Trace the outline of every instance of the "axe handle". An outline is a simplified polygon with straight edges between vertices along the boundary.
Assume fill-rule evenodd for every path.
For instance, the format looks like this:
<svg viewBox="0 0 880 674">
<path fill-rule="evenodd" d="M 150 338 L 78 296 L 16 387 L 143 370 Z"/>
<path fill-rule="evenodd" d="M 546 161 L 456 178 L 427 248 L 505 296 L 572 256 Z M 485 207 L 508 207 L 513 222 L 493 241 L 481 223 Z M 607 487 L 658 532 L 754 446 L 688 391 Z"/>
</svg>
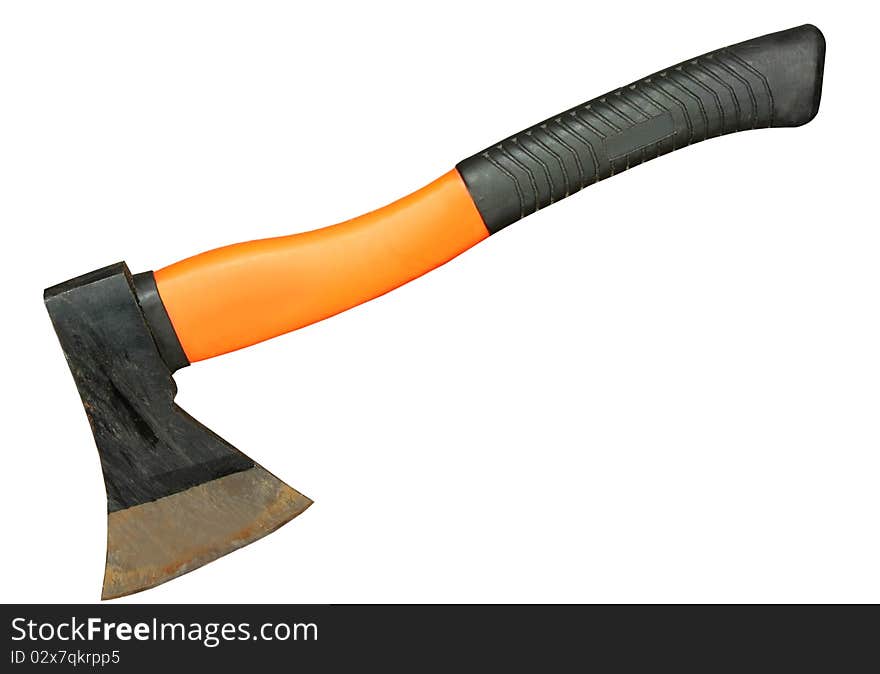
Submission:
<svg viewBox="0 0 880 674">
<path fill-rule="evenodd" d="M 193 362 L 238 349 L 311 324 L 383 294 L 439 266 L 504 227 L 587 186 L 653 158 L 706 139 L 748 129 L 800 126 L 817 114 L 821 90 L 825 44 L 820 30 L 807 24 L 720 49 L 669 68 L 562 113 L 477 153 L 428 186 L 386 207 L 335 226 L 291 236 L 239 244 L 210 251 L 155 272 L 157 289 L 185 354 Z"/>
<path fill-rule="evenodd" d="M 155 272 L 156 285 L 180 343 L 191 363 L 260 342 L 318 321 L 379 296 L 447 262 L 490 235 L 459 174 L 454 169 L 418 191 L 380 209 L 336 225 L 294 235 L 235 244 L 197 255 Z"/>
</svg>

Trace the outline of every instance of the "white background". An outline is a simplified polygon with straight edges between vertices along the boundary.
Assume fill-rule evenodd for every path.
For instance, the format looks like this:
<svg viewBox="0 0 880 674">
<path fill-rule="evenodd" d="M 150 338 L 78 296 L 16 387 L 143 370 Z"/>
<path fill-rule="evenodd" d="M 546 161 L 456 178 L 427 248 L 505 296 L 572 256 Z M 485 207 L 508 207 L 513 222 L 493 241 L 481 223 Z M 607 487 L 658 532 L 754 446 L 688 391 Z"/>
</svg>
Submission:
<svg viewBox="0 0 880 674">
<path fill-rule="evenodd" d="M 122 602 L 880 602 L 880 425 L 880 238 L 875 210 L 876 26 L 850 4 L 821 2 L 657 3 L 490 3 L 4 2 L 0 7 L 0 218 L 2 245 L 2 600 L 21 602 L 97 601 L 105 556 L 105 499 L 98 458 L 76 391 L 41 300 L 42 288 L 123 258 L 137 272 L 222 244 L 307 230 L 359 215 L 420 187 L 475 150 L 561 110 L 673 63 L 731 43 L 807 22 L 820 26 L 828 41 L 824 96 L 818 118 L 805 127 L 736 134 L 692 147 L 624 173 L 517 224 L 428 276 L 342 316 L 178 373 L 180 405 L 317 503 L 273 535 L 180 579 Z"/>
</svg>

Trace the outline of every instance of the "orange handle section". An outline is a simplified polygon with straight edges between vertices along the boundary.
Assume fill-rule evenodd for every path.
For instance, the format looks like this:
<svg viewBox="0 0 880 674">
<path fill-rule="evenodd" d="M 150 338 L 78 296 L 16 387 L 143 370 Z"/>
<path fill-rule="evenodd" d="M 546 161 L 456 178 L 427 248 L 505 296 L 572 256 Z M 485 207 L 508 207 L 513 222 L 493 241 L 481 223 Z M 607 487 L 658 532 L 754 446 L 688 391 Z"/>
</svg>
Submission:
<svg viewBox="0 0 880 674">
<path fill-rule="evenodd" d="M 230 352 L 305 326 L 341 312 L 383 294 L 447 262 L 488 236 L 488 231 L 458 172 L 453 170 L 427 186 L 379 210 L 333 226 L 299 234 L 232 245 L 197 255 L 154 272 L 158 290 L 186 355 L 193 362 Z"/>
</svg>

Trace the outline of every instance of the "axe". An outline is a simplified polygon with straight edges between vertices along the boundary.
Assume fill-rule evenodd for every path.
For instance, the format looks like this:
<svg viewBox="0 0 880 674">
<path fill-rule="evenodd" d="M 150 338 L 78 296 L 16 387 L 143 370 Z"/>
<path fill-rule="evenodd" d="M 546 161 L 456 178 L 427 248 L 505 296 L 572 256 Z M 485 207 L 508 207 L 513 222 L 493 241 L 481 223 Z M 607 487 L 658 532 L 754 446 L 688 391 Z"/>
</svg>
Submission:
<svg viewBox="0 0 880 674">
<path fill-rule="evenodd" d="M 427 186 L 379 210 L 330 227 L 289 236 L 241 243 L 202 253 L 153 272 L 133 274 L 122 261 L 46 289 L 43 297 L 89 419 L 100 457 L 108 503 L 107 555 L 102 597 L 108 599 L 150 588 L 197 568 L 270 533 L 304 511 L 312 502 L 176 406 L 173 373 L 180 368 L 310 325 L 383 294 L 443 264 L 503 228 L 594 183 L 646 161 L 703 140 L 749 129 L 802 126 L 818 113 L 826 45 L 819 29 L 809 24 L 726 47 L 666 69 L 559 114 L 479 152 Z"/>
</svg>

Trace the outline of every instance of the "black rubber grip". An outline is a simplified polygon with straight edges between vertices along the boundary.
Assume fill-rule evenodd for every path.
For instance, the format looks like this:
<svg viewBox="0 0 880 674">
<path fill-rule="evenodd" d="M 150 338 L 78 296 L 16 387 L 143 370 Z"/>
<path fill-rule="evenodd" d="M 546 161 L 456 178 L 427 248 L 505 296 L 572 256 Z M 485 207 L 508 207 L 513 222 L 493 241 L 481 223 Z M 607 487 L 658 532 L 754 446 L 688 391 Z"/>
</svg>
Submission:
<svg viewBox="0 0 880 674">
<path fill-rule="evenodd" d="M 456 165 L 491 234 L 596 182 L 651 159 L 702 140 L 749 129 L 799 126 L 813 119 L 819 108 L 825 49 L 824 35 L 813 25 L 804 25 L 730 46 L 681 63 L 560 114 L 496 144 Z"/>
</svg>

